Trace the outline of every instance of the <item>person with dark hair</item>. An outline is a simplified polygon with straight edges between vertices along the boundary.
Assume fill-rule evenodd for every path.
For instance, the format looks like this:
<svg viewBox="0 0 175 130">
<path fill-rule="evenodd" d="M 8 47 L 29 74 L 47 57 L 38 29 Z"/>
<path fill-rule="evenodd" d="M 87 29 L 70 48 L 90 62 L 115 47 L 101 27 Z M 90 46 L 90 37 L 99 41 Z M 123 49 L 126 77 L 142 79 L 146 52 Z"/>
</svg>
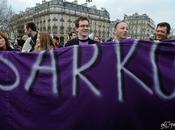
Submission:
<svg viewBox="0 0 175 130">
<path fill-rule="evenodd" d="M 26 24 L 26 31 L 30 32 L 34 31 L 38 31 L 37 30 L 35 23 L 31 22 L 30 22 Z M 30 35 L 30 34 L 29 33 L 29 35 Z"/>
<path fill-rule="evenodd" d="M 70 32 L 68 36 L 69 36 L 68 39 L 69 40 L 75 39 L 77 36 L 77 34 L 73 31 L 74 32 Z"/>
<path fill-rule="evenodd" d="M 94 36 L 93 39 L 95 42 L 96 43 L 101 43 L 101 41 L 99 37 L 98 36 Z"/>
<path fill-rule="evenodd" d="M 0 32 L 0 51 L 6 51 L 4 50 L 9 51 L 13 50 L 10 46 L 10 44 L 7 37 L 6 36 L 3 32 Z"/>
<path fill-rule="evenodd" d="M 96 43 L 87 36 L 89 36 L 90 28 L 90 22 L 88 18 L 84 16 L 80 16 L 77 20 L 76 18 L 75 25 L 75 27 L 78 34 L 77 38 L 71 40 L 66 43 L 65 46 L 78 45 L 85 45 L 92 44 Z"/>
<path fill-rule="evenodd" d="M 25 32 L 28 36 L 29 37 L 25 42 L 22 49 L 22 52 L 29 52 L 33 51 L 34 47 L 36 43 L 37 35 L 38 34 L 36 26 L 33 22 L 30 22 L 26 24 L 24 28 Z"/>
<path fill-rule="evenodd" d="M 168 40 L 168 37 L 170 33 L 171 28 L 169 23 L 165 22 L 160 22 L 162 23 L 157 24 L 156 31 L 156 40 L 162 41 L 163 40 Z"/>
<path fill-rule="evenodd" d="M 55 47 L 55 48 L 59 48 L 62 47 L 61 43 L 60 42 L 60 38 L 58 36 L 54 35 L 53 38 L 53 43 Z"/>
</svg>

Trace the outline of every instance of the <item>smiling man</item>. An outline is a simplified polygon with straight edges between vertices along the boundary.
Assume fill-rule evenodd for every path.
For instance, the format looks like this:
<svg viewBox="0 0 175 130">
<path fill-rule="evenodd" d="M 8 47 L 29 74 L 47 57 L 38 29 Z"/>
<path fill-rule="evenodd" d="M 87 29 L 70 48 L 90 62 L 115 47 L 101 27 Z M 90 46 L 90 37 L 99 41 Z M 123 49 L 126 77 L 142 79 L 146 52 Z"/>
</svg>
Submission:
<svg viewBox="0 0 175 130">
<path fill-rule="evenodd" d="M 156 30 L 156 40 L 163 41 L 164 40 L 168 40 L 168 37 L 170 33 L 171 28 L 169 23 L 165 22 L 162 22 L 158 24 Z"/>
<path fill-rule="evenodd" d="M 75 26 L 78 36 L 78 37 L 67 42 L 65 46 L 78 45 L 83 45 L 94 44 L 95 42 L 88 37 L 90 32 L 90 23 L 88 18 L 84 16 L 80 16 L 75 22 Z"/>
</svg>

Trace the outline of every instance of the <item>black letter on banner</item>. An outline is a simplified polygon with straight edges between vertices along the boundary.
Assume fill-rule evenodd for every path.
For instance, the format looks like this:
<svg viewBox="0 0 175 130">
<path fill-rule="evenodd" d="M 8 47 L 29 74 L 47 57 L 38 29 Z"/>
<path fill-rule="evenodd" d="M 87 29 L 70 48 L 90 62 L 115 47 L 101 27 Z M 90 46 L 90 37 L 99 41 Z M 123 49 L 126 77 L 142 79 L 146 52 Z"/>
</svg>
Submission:
<svg viewBox="0 0 175 130">
<path fill-rule="evenodd" d="M 164 99 L 173 99 L 175 96 L 175 92 L 169 95 L 165 95 L 162 91 L 160 86 L 159 73 L 158 68 L 156 62 L 156 58 L 157 60 L 156 55 L 156 50 L 159 43 L 154 43 L 151 49 L 151 53 L 150 51 L 151 54 L 150 54 L 152 66 L 153 66 L 153 72 L 154 76 L 153 74 L 154 80 L 154 85 L 155 91 L 157 94 L 159 96 Z"/>
<path fill-rule="evenodd" d="M 91 67 L 97 62 L 98 58 L 99 50 L 96 44 L 90 46 L 93 47 L 94 51 L 94 53 L 92 57 L 87 63 L 80 67 L 78 67 L 79 60 L 78 57 L 79 55 L 78 54 L 80 47 L 76 45 L 76 46 L 73 47 L 73 69 L 72 67 L 73 73 L 73 86 L 72 84 L 73 90 L 73 96 L 79 95 L 78 94 L 80 90 L 79 86 L 78 85 L 78 80 L 80 79 L 84 81 L 88 86 L 93 93 L 98 96 L 102 96 L 101 95 L 100 91 L 96 88 L 94 84 L 93 85 L 91 81 L 90 83 L 90 80 L 82 73 Z"/>
<path fill-rule="evenodd" d="M 51 66 L 41 66 L 41 62 L 42 62 L 44 58 L 44 53 L 45 55 L 46 51 L 42 51 L 41 54 L 40 52 L 35 63 L 33 66 L 33 69 L 28 80 L 27 81 L 25 85 L 25 89 L 28 91 L 31 91 L 32 87 L 33 86 L 35 81 L 36 81 L 37 75 L 38 77 L 39 71 L 40 71 L 44 73 L 48 73 L 49 70 L 53 75 L 52 86 L 53 84 L 52 91 L 54 94 L 58 94 L 58 87 L 57 89 L 58 82 L 57 73 L 56 64 L 56 60 L 54 56 L 54 52 L 55 51 L 51 50 L 48 52 L 50 53 L 51 61 Z"/>
<path fill-rule="evenodd" d="M 121 48 L 122 45 L 120 44 L 115 44 L 115 48 L 116 52 L 115 50 L 117 57 L 117 67 L 116 65 L 117 69 L 116 68 L 117 72 L 118 86 L 118 100 L 121 102 L 125 101 L 124 100 L 124 81 L 123 83 L 124 79 L 124 71 L 127 74 L 141 85 L 148 93 L 153 94 L 152 90 L 141 80 L 139 78 L 126 68 L 125 67 L 125 66 L 132 57 L 136 50 L 136 46 L 137 47 L 139 42 L 137 41 L 135 41 L 131 47 L 128 53 L 123 59 L 123 62 L 121 58 L 122 53 Z"/>
<path fill-rule="evenodd" d="M 9 61 L 6 59 L 4 59 L 1 55 L 0 57 L 0 61 L 1 61 L 8 66 L 9 66 L 10 69 L 13 70 L 14 73 L 16 77 L 16 81 L 11 85 L 7 85 L 3 86 L 5 85 L 0 85 L 0 89 L 5 91 L 9 91 L 12 90 L 18 86 L 20 81 L 20 77 L 18 72 L 14 65 Z"/>
</svg>

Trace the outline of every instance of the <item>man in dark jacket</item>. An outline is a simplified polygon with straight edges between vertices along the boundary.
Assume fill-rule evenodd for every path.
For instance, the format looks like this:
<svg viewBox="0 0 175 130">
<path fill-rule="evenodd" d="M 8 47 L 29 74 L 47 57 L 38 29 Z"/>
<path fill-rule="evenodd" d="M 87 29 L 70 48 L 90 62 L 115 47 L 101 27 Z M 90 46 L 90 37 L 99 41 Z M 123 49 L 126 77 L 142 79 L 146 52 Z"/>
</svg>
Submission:
<svg viewBox="0 0 175 130">
<path fill-rule="evenodd" d="M 90 30 L 89 19 L 87 17 L 81 16 L 75 21 L 76 32 L 77 30 L 78 34 L 78 37 L 67 42 L 65 46 L 78 45 L 83 45 L 94 44 L 95 42 L 88 37 L 89 35 Z"/>
<path fill-rule="evenodd" d="M 35 24 L 36 23 L 30 22 L 28 23 L 24 26 L 25 33 L 29 36 L 28 37 L 24 44 L 22 48 L 22 52 L 29 52 L 33 51 L 34 47 L 36 43 L 38 31 L 37 33 L 37 28 Z"/>
</svg>

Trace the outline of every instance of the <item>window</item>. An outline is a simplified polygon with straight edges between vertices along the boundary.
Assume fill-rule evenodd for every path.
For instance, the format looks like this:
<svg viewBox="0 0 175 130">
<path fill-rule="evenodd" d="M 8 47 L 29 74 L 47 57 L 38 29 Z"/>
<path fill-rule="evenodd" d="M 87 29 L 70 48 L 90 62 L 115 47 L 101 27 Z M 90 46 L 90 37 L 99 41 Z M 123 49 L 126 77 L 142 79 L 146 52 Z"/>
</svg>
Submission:
<svg viewBox="0 0 175 130">
<path fill-rule="evenodd" d="M 58 21 L 57 18 L 54 17 L 53 20 L 54 22 Z"/>
</svg>

